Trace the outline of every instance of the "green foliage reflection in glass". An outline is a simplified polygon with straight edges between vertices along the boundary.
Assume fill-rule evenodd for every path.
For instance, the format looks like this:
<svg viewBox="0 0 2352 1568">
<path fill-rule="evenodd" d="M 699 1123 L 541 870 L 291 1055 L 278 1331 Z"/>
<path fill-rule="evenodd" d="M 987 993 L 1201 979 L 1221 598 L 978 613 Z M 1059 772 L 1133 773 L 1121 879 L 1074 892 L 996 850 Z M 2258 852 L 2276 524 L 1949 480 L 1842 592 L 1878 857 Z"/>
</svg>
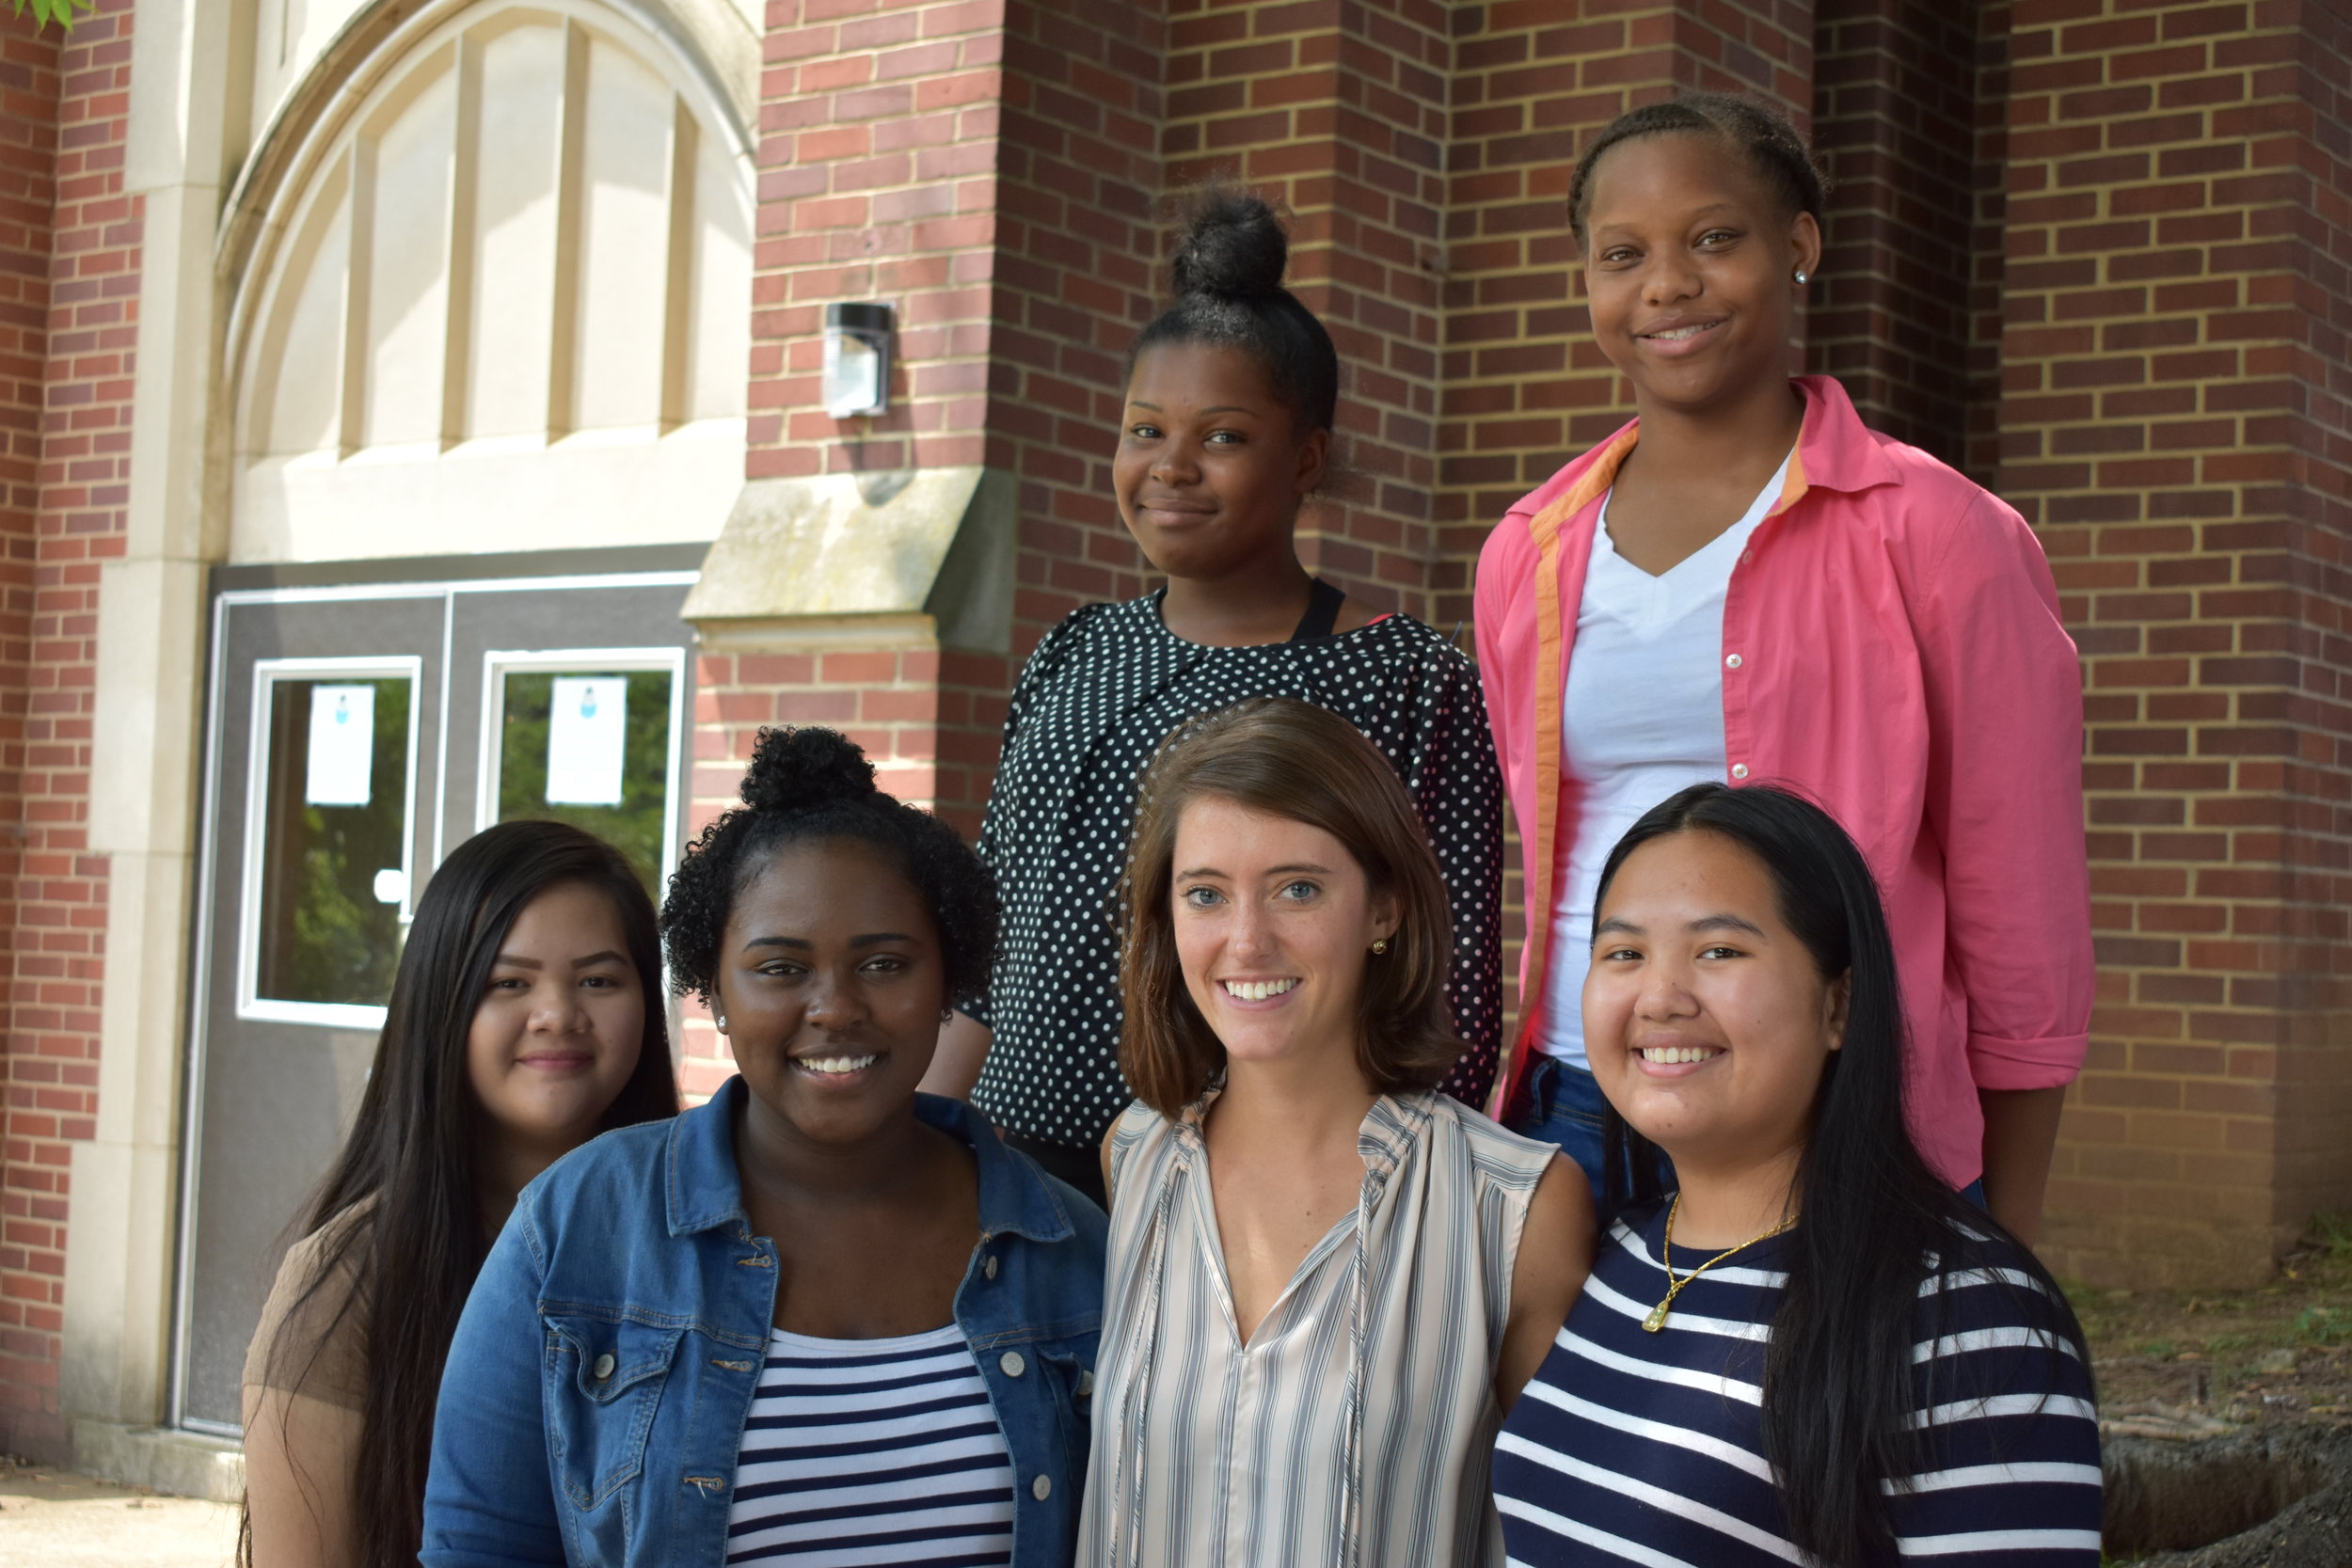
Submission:
<svg viewBox="0 0 2352 1568">
<path fill-rule="evenodd" d="M 669 671 L 607 672 L 584 671 L 511 672 L 504 676 L 499 788 L 499 820 L 545 819 L 563 821 L 596 834 L 621 849 L 657 901 L 661 895 L 667 869 L 662 863 L 669 808 L 670 715 L 673 677 Z M 551 804 L 547 800 L 549 724 L 554 681 L 560 675 L 627 679 L 627 693 L 622 800 L 619 805 Z"/>
<path fill-rule="evenodd" d="M 373 890 L 377 872 L 403 868 L 407 816 L 410 682 L 403 677 L 318 679 L 272 682 L 257 993 L 263 1000 L 382 1006 L 389 996 L 403 938 L 400 902 L 379 902 Z M 305 800 L 311 689 L 318 685 L 367 685 L 374 689 L 370 800 L 365 806 L 314 805 Z"/>
</svg>

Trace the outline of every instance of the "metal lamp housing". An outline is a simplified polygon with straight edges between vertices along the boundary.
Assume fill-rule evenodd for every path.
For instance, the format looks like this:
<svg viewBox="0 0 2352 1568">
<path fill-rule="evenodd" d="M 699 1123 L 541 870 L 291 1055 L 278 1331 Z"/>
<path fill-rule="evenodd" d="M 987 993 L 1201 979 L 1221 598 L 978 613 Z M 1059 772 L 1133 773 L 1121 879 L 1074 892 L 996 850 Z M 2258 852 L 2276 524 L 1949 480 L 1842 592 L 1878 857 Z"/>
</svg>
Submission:
<svg viewBox="0 0 2352 1568">
<path fill-rule="evenodd" d="M 887 411 L 894 308 L 882 303 L 836 303 L 826 306 L 823 344 L 822 393 L 827 415 L 836 420 L 878 415 Z"/>
</svg>

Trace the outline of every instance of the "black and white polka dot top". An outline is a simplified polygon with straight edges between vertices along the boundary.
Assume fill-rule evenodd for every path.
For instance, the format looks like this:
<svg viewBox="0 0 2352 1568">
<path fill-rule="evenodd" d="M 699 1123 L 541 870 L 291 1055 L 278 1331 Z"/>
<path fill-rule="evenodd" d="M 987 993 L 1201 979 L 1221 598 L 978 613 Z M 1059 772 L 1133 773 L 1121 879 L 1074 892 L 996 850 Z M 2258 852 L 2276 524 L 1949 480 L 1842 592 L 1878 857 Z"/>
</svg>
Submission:
<svg viewBox="0 0 2352 1568">
<path fill-rule="evenodd" d="M 1184 721 L 1248 697 L 1277 695 L 1307 700 L 1349 719 L 1387 754 L 1416 801 L 1449 891 L 1456 947 L 1449 988 L 1458 1034 L 1470 1046 L 1443 1086 L 1473 1105 L 1482 1104 L 1494 1074 L 1501 1035 L 1502 786 L 1474 665 L 1432 627 L 1398 614 L 1346 632 L 1272 644 L 1220 648 L 1183 641 L 1163 626 L 1158 592 L 1134 601 L 1087 606 L 1069 615 L 1034 650 L 1014 690 L 978 850 L 996 871 L 1004 902 L 1003 946 L 987 1003 L 970 1009 L 994 1035 L 972 1103 L 1004 1130 L 1073 1148 L 1092 1148 L 1133 1097 L 1115 1064 L 1120 1029 L 1114 897 L 1129 838 L 1137 777 L 1162 739 Z"/>
</svg>

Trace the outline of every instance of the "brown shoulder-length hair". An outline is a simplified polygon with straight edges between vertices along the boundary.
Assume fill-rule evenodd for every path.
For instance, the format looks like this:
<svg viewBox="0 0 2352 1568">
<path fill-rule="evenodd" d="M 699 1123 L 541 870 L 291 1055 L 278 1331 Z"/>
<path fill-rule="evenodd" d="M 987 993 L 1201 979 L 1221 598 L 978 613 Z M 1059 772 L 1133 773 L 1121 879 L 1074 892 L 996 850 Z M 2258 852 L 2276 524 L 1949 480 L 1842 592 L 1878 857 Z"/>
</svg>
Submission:
<svg viewBox="0 0 2352 1568">
<path fill-rule="evenodd" d="M 1328 832 L 1348 849 L 1376 894 L 1392 895 L 1402 918 L 1385 955 L 1370 955 L 1359 999 L 1359 1064 L 1368 1083 L 1382 1094 L 1435 1087 L 1465 1048 L 1454 1033 L 1445 992 L 1453 942 L 1447 893 L 1420 817 L 1391 763 L 1350 722 L 1326 709 L 1291 698 L 1248 699 L 1184 725 L 1163 742 L 1143 778 L 1120 898 L 1122 1027 L 1119 1066 L 1139 1100 L 1171 1118 L 1200 1097 L 1226 1062 L 1225 1049 L 1194 1004 L 1182 974 L 1173 927 L 1173 860 L 1179 819 L 1191 801 L 1209 797 Z"/>
</svg>

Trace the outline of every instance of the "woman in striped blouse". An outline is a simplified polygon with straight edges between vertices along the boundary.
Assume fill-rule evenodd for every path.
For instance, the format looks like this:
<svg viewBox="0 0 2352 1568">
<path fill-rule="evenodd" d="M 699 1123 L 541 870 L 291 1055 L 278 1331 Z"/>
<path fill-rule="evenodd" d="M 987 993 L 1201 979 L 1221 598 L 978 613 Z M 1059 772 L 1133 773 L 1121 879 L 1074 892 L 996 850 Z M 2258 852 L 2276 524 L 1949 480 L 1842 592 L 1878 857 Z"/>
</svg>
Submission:
<svg viewBox="0 0 2352 1568">
<path fill-rule="evenodd" d="M 1124 888 L 1121 1069 L 1140 1098 L 1113 1126 L 1104 1155 L 1113 1209 L 1095 1425 L 1077 1560 L 1082 1564 L 1444 1568 L 1502 1560 L 1486 1470 L 1501 1411 L 1541 1357 L 1589 1262 L 1594 1229 L 1586 1182 L 1552 1148 L 1510 1133 L 1435 1089 L 1463 1048 L 1450 1028 L 1444 991 L 1452 945 L 1445 887 L 1410 799 L 1383 755 L 1345 719 L 1295 699 L 1239 703 L 1178 732 L 1144 778 Z"/>
<path fill-rule="evenodd" d="M 1876 889 L 1859 851 L 1829 815 L 1789 792 L 1699 784 L 1653 809 L 1616 845 L 1602 872 L 1582 1022 L 1606 1101 L 1610 1170 L 1651 1171 L 1653 1147 L 1672 1157 L 1676 1191 L 1643 1177 L 1611 1181 L 1612 1224 L 1581 1296 L 1501 1434 L 1492 1474 L 1512 1560 L 1532 1567 L 1610 1562 L 1737 1568 L 1801 1561 L 1848 1568 L 1918 1558 L 2016 1568 L 2097 1568 L 2102 1501 L 2098 1433 L 2083 1335 L 2061 1291 L 2027 1249 L 1933 1176 L 1904 1130 L 1898 976 Z"/>
</svg>

